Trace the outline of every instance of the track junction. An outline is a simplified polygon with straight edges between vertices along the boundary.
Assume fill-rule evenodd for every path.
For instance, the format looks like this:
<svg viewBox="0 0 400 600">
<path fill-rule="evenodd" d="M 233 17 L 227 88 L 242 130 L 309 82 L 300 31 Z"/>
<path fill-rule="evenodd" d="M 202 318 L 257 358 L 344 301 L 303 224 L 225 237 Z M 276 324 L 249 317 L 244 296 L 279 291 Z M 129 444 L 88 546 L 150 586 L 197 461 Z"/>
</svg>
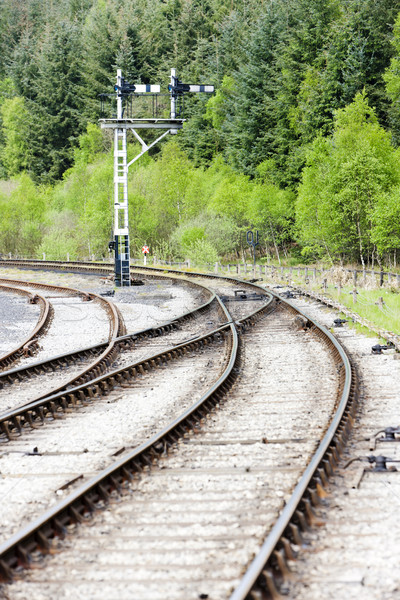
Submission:
<svg viewBox="0 0 400 600">
<path fill-rule="evenodd" d="M 170 403 L 170 412 L 154 413 L 151 425 L 122 434 L 123 446 L 115 449 L 116 461 L 102 455 L 97 465 L 81 463 L 83 473 L 60 485 L 58 490 L 74 490 L 60 502 L 43 500 L 40 514 L 31 515 L 23 502 L 9 528 L 9 537 L 0 545 L 0 567 L 5 597 L 20 598 L 37 590 L 49 590 L 44 597 L 54 597 L 55 586 L 66 598 L 74 585 L 76 597 L 100 598 L 118 586 L 118 597 L 134 598 L 262 598 L 287 591 L 290 578 L 287 563 L 294 559 L 302 546 L 304 534 L 319 521 L 328 482 L 342 454 L 352 426 L 357 404 L 357 378 L 345 351 L 325 327 L 274 292 L 234 278 L 142 268 L 133 270 L 134 274 L 202 290 L 203 301 L 196 309 L 152 328 L 126 334 L 114 321 L 107 348 L 113 343 L 113 354 L 105 358 L 102 344 L 32 365 L 3 371 L 4 389 L 11 390 L 27 377 L 41 378 L 44 371 L 94 356 L 98 364 L 89 366 L 54 392 L 12 408 L 0 415 L 3 448 L 10 456 L 26 436 L 31 446 L 41 448 L 44 432 L 61 426 L 76 429 L 80 408 L 88 424 L 97 407 L 111 401 L 113 407 L 121 406 L 120 423 L 128 418 L 120 395 L 131 394 L 130 407 L 141 394 L 155 395 Z M 109 272 L 105 264 L 45 263 L 46 268 L 107 276 Z M 155 353 L 146 343 L 156 340 L 165 345 Z M 175 369 L 175 387 L 168 378 L 169 368 Z M 77 574 L 73 579 L 60 576 L 66 569 Z M 44 267 L 41 262 L 28 264 L 28 269 Z M 101 578 L 95 574 L 95 565 L 101 565 Z M 109 450 L 116 438 L 103 442 Z M 27 522 L 20 531 L 16 525 Z M 59 470 L 56 460 L 52 470 Z"/>
</svg>

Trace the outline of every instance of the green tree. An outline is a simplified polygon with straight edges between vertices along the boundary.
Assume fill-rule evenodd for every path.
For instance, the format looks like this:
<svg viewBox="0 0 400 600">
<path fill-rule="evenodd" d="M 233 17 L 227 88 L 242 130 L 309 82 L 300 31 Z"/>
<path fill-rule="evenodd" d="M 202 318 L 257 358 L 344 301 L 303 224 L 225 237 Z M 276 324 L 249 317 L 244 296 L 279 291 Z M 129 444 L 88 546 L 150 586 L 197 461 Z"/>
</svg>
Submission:
<svg viewBox="0 0 400 600">
<path fill-rule="evenodd" d="M 338 112 L 335 121 L 335 129 L 331 138 L 317 138 L 308 157 L 307 166 L 304 171 L 296 206 L 296 221 L 300 239 L 304 246 L 304 253 L 316 256 L 327 253 L 332 261 L 337 258 L 351 260 L 358 260 L 364 265 L 369 258 L 377 256 L 373 240 L 373 216 L 380 197 L 398 184 L 400 175 L 399 165 L 396 153 L 391 144 L 390 135 L 379 126 L 374 110 L 369 107 L 365 94 L 357 94 L 353 103 Z"/>
<path fill-rule="evenodd" d="M 59 179 L 72 163 L 73 149 L 81 132 L 80 97 L 81 67 L 80 60 L 81 46 L 79 26 L 62 21 L 46 29 L 38 60 L 38 74 L 34 84 L 35 97 L 27 105 L 30 115 L 31 140 L 30 145 L 30 170 L 38 180 L 52 181 Z"/>
<path fill-rule="evenodd" d="M 9 99 L 5 99 L 0 107 L 0 113 L 3 127 L 4 143 L 4 147 L 1 154 L 1 161 L 4 166 L 9 177 L 16 175 L 22 170 L 26 170 L 29 164 L 29 138 L 30 134 L 29 125 L 29 115 L 25 103 L 24 98 L 19 97 Z"/>
</svg>

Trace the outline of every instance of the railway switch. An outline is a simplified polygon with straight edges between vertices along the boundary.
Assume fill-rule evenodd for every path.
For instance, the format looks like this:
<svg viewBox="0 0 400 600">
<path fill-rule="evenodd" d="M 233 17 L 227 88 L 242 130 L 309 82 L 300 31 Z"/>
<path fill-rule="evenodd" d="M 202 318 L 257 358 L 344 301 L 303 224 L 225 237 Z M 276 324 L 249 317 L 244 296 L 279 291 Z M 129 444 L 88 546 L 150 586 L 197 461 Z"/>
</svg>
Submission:
<svg viewBox="0 0 400 600">
<path fill-rule="evenodd" d="M 400 434 L 400 427 L 388 427 L 383 430 L 384 436 L 385 437 L 378 438 L 378 440 L 376 441 L 383 442 L 400 442 L 400 437 L 396 437 L 396 434 Z"/>
<path fill-rule="evenodd" d="M 381 455 L 377 456 L 371 455 L 367 457 L 368 462 L 372 465 L 375 463 L 375 465 L 371 471 L 377 472 L 392 471 L 397 471 L 397 467 L 391 466 L 388 470 L 387 463 L 399 462 L 388 457 Z"/>
<path fill-rule="evenodd" d="M 377 344 L 371 347 L 372 354 L 382 354 L 382 350 L 385 350 L 392 349 L 395 347 L 393 343 L 388 341 L 386 345 L 383 345 Z"/>
<path fill-rule="evenodd" d="M 338 319 L 334 319 L 334 326 L 337 327 L 342 327 L 344 323 L 349 322 L 345 319 L 337 318 Z"/>
</svg>

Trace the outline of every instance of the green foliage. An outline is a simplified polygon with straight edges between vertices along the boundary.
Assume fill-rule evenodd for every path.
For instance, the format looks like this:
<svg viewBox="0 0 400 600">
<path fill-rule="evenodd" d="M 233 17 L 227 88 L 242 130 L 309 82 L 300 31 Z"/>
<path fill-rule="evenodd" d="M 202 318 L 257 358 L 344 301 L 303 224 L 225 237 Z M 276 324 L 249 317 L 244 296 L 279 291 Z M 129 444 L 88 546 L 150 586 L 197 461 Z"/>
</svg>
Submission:
<svg viewBox="0 0 400 600">
<path fill-rule="evenodd" d="M 0 106 L 0 113 L 3 125 L 4 143 L 4 147 L 1 154 L 1 161 L 4 166 L 9 177 L 16 175 L 23 170 L 27 169 L 29 162 L 29 129 L 28 112 L 26 108 L 24 98 L 20 97 L 5 99 Z"/>
<path fill-rule="evenodd" d="M 397 153 L 392 147 L 389 135 L 379 126 L 374 111 L 369 107 L 365 94 L 358 94 L 352 104 L 337 113 L 334 133 L 331 138 L 317 138 L 308 157 L 308 164 L 304 170 L 296 207 L 297 226 L 305 254 L 312 254 L 319 256 L 326 252 L 332 261 L 338 258 L 364 261 L 375 252 L 374 242 L 377 234 L 373 234 L 373 226 L 377 219 L 378 212 L 383 217 L 385 201 L 399 183 L 400 171 Z"/>
<path fill-rule="evenodd" d="M 214 246 L 206 239 L 202 238 L 203 239 L 198 239 L 188 246 L 186 252 L 186 256 L 192 261 L 194 265 L 199 265 L 212 264 L 218 261 L 218 254 Z"/>
<path fill-rule="evenodd" d="M 11 252 L 30 257 L 34 256 L 37 246 L 40 242 L 42 235 L 45 211 L 44 193 L 37 190 L 33 182 L 27 174 L 21 174 L 13 180 L 6 192 L 0 194 L 0 247 L 2 252 Z"/>
<path fill-rule="evenodd" d="M 399 82 L 400 26 L 400 0 L 277 0 L 267 2 L 219 0 L 45 0 L 3 1 L 0 16 L 0 177 L 16 177 L 1 195 L 0 251 L 39 251 L 76 256 L 104 253 L 112 229 L 113 159 L 109 152 L 112 142 L 95 124 L 100 114 L 98 93 L 112 93 L 117 66 L 131 82 L 162 83 L 164 93 L 170 68 L 175 66 L 182 81 L 216 84 L 216 95 L 187 95 L 184 131 L 129 168 L 129 201 L 133 253 L 146 242 L 164 256 L 188 256 L 189 252 L 230 257 L 248 251 L 244 233 L 251 227 L 261 231 L 260 254 L 288 254 L 295 238 L 303 245 L 303 255 L 366 261 L 372 257 L 396 256 L 399 244 L 397 191 L 399 187 L 398 158 L 384 129 L 391 128 L 394 145 L 400 142 Z M 33 205 L 42 209 L 24 225 L 21 215 Z M 169 116 L 168 100 L 161 97 L 163 116 Z M 17 200 L 18 189 L 26 189 L 27 199 Z M 142 103 L 134 115 L 146 116 Z M 38 184 L 52 184 L 45 190 Z"/>
</svg>

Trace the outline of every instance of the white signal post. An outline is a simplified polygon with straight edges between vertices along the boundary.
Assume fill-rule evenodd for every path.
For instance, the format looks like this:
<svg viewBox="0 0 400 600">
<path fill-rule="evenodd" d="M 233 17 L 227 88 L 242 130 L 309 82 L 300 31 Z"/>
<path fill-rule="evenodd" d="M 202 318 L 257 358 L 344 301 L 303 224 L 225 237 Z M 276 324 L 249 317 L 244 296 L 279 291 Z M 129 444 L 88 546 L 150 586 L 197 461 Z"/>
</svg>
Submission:
<svg viewBox="0 0 400 600">
<path fill-rule="evenodd" d="M 140 119 L 124 118 L 123 100 L 132 93 L 141 94 L 152 93 L 157 95 L 160 91 L 160 85 L 138 84 L 130 84 L 123 79 L 121 69 L 118 69 L 115 89 L 117 97 L 117 117 L 113 119 L 100 119 L 102 129 L 114 129 L 114 238 L 108 247 L 115 250 L 115 286 L 130 286 L 130 255 L 128 201 L 128 168 L 168 134 L 176 134 L 183 126 L 184 118 L 177 118 L 177 113 L 181 113 L 182 109 L 179 105 L 179 101 L 185 92 L 203 92 L 210 93 L 214 92 L 214 86 L 206 85 L 192 85 L 184 84 L 177 79 L 175 69 L 171 69 L 171 82 L 168 87 L 171 94 L 171 113 L 169 119 Z M 128 162 L 127 151 L 127 130 L 131 131 L 142 146 L 141 152 Z M 148 145 L 139 134 L 137 129 L 146 129 L 165 130 L 159 137 Z M 146 252 L 142 249 L 145 262 L 148 251 L 148 246 Z"/>
<path fill-rule="evenodd" d="M 146 245 L 145 244 L 142 248 L 142 251 L 144 259 L 144 265 L 146 265 L 147 261 L 147 255 L 149 252 L 149 247 Z"/>
</svg>

